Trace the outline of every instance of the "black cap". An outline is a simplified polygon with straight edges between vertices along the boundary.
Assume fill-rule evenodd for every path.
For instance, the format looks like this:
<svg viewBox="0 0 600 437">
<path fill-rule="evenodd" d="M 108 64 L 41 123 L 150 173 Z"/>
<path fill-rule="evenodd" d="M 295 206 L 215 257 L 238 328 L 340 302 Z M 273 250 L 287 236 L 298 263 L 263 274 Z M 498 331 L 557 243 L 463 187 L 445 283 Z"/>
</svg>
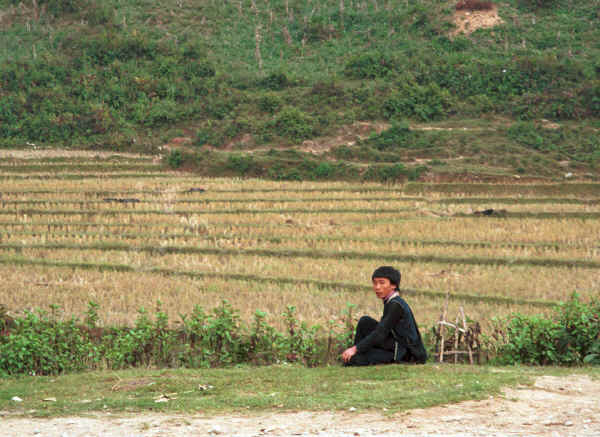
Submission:
<svg viewBox="0 0 600 437">
<path fill-rule="evenodd" d="M 381 266 L 374 271 L 372 275 L 372 280 L 377 277 L 389 279 L 390 283 L 395 284 L 397 289 L 399 287 L 401 279 L 401 275 L 399 271 L 394 268 L 390 266 Z"/>
</svg>

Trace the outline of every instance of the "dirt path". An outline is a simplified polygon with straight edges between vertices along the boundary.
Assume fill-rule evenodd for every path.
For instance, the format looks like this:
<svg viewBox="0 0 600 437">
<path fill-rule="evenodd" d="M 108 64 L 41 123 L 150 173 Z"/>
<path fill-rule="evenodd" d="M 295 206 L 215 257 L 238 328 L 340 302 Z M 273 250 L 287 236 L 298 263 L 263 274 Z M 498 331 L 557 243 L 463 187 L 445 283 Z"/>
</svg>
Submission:
<svg viewBox="0 0 600 437">
<path fill-rule="evenodd" d="M 412 437 L 437 436 L 456 437 L 493 436 L 499 437 L 512 436 L 600 436 L 600 381 L 595 381 L 586 376 L 555 377 L 545 376 L 537 379 L 534 386 L 505 390 L 504 395 L 481 401 L 469 401 L 458 404 L 414 410 L 389 417 L 377 413 L 335 412 L 266 413 L 255 415 L 235 415 L 208 417 L 195 414 L 166 414 L 114 415 L 107 414 L 49 419 L 18 418 L 0 415 L 0 436 L 7 437 L 37 436 L 44 437 L 67 437 L 100 436 L 105 437 L 162 436 L 166 437 L 212 435 L 235 436 L 291 436 L 298 435 L 330 437 L 345 436 L 399 436 Z"/>
</svg>

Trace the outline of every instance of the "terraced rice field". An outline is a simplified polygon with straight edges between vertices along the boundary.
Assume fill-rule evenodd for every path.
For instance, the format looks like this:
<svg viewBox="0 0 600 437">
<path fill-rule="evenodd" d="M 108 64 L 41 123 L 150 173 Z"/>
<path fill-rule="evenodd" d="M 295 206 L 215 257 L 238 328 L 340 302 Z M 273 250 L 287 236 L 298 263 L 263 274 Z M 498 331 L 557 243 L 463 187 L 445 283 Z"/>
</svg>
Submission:
<svg viewBox="0 0 600 437">
<path fill-rule="evenodd" d="M 587 298 L 600 295 L 600 185 L 581 183 L 533 185 L 451 184 L 361 185 L 338 182 L 282 182 L 233 179 L 205 179 L 167 170 L 149 158 L 129 156 L 4 156 L 0 164 L 0 300 L 12 313 L 59 304 L 65 317 L 82 315 L 91 300 L 98 302 L 103 324 L 132 324 L 141 306 L 151 310 L 159 299 L 173 322 L 199 304 L 208 309 L 226 299 L 248 320 L 258 308 L 268 312 L 270 322 L 277 326 L 287 305 L 294 305 L 301 320 L 325 325 L 339 318 L 349 302 L 357 306 L 355 314 L 379 314 L 380 305 L 369 290 L 370 274 L 377 265 L 392 264 L 402 270 L 402 289 L 422 325 L 429 326 L 437 320 L 447 292 L 452 313 L 462 304 L 469 318 L 488 324 L 492 318 L 515 311 L 533 313 L 549 311 L 552 304 L 565 299 L 574 291 Z M 491 208 L 503 211 L 497 216 L 480 216 L 473 212 Z"/>
</svg>

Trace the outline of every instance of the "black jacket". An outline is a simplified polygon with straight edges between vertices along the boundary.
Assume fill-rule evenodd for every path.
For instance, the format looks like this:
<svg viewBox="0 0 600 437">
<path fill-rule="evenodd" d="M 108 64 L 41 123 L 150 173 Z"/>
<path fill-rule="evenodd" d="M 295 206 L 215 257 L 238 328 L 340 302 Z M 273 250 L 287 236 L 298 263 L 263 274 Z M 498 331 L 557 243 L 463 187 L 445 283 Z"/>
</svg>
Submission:
<svg viewBox="0 0 600 437">
<path fill-rule="evenodd" d="M 363 353 L 374 347 L 379 347 L 390 343 L 390 336 L 393 340 L 394 350 L 394 357 L 396 362 L 406 362 L 425 363 L 427 358 L 427 353 L 423 344 L 421 336 L 413 314 L 408 304 L 401 297 L 396 296 L 385 303 L 382 317 L 375 330 L 356 345 L 358 353 Z"/>
</svg>

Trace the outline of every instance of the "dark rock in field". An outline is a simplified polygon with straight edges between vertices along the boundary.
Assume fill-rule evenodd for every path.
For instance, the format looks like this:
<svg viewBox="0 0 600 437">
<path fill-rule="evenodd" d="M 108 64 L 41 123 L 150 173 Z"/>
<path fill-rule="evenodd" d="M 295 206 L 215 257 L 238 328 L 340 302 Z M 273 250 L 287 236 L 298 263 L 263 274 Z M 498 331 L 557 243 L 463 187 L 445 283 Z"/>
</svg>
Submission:
<svg viewBox="0 0 600 437">
<path fill-rule="evenodd" d="M 103 201 L 106 202 L 128 203 L 139 203 L 140 201 L 139 199 L 135 198 L 104 198 Z"/>
<path fill-rule="evenodd" d="M 191 188 L 187 190 L 186 189 L 185 193 L 202 193 L 206 191 L 204 188 Z"/>
<path fill-rule="evenodd" d="M 484 210 L 475 211 L 474 210 L 473 215 L 480 216 L 490 216 L 503 217 L 507 215 L 507 210 L 503 209 L 498 210 L 492 209 L 486 209 Z"/>
</svg>

